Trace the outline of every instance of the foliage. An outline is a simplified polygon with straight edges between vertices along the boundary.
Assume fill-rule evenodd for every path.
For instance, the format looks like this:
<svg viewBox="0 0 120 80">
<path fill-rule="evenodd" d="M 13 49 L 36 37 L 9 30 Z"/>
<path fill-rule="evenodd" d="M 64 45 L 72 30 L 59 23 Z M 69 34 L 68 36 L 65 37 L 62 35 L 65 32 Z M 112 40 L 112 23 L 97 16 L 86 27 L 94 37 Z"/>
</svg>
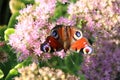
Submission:
<svg viewBox="0 0 120 80">
<path fill-rule="evenodd" d="M 5 41 L 8 41 L 9 39 L 9 35 L 13 34 L 15 32 L 14 28 L 7 28 L 4 32 L 4 37 Z"/>
<path fill-rule="evenodd" d="M 19 12 L 15 12 L 17 13 L 12 14 L 12 16 L 11 16 L 8 24 L 8 28 L 14 28 L 14 26 L 17 22 L 16 18 L 19 14 Z"/>
<path fill-rule="evenodd" d="M 4 74 L 0 68 L 0 80 L 4 75 Z"/>
</svg>

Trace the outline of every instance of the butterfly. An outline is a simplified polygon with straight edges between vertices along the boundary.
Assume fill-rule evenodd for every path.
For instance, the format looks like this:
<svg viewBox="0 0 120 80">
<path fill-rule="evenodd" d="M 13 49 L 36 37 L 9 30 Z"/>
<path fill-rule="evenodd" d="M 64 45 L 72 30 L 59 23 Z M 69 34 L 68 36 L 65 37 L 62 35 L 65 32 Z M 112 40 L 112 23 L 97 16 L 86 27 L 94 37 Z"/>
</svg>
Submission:
<svg viewBox="0 0 120 80">
<path fill-rule="evenodd" d="M 52 52 L 59 51 L 63 49 L 64 49 L 65 53 L 68 49 L 69 50 L 80 52 L 81 50 L 83 50 L 82 52 L 85 54 L 91 54 L 93 50 L 92 49 L 92 48 L 87 39 L 88 38 L 83 37 L 82 31 L 78 28 L 73 26 L 66 26 L 60 25 L 56 25 L 51 31 L 49 36 L 46 38 L 45 42 L 41 44 L 41 50 L 44 52 Z"/>
</svg>

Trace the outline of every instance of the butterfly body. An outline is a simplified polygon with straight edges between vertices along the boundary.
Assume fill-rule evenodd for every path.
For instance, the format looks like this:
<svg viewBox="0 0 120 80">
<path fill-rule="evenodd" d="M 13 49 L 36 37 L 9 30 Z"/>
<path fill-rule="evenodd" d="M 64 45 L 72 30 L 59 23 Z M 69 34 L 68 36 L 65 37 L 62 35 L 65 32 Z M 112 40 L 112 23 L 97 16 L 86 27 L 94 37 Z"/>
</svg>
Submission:
<svg viewBox="0 0 120 80">
<path fill-rule="evenodd" d="M 41 44 L 41 50 L 44 52 L 51 52 L 58 51 L 64 49 L 64 51 L 67 51 L 68 49 L 70 50 L 77 51 L 81 51 L 79 50 L 86 48 L 84 47 L 89 46 L 88 40 L 84 37 L 83 37 L 82 33 L 80 29 L 72 26 L 66 26 L 58 25 L 52 29 L 50 35 L 48 36 L 43 44 Z"/>
</svg>

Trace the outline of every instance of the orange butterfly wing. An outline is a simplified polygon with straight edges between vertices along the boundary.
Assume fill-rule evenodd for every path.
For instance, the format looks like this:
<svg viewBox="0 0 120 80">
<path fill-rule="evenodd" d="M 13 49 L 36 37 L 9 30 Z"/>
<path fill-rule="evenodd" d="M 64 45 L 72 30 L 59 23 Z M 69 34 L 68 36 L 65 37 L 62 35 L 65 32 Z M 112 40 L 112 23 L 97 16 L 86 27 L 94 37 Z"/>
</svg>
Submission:
<svg viewBox="0 0 120 80">
<path fill-rule="evenodd" d="M 87 44 L 88 46 L 88 42 L 87 39 L 83 37 L 83 38 L 80 39 L 76 41 L 72 44 L 70 49 L 75 50 L 81 50 L 83 47 L 84 49 Z"/>
</svg>

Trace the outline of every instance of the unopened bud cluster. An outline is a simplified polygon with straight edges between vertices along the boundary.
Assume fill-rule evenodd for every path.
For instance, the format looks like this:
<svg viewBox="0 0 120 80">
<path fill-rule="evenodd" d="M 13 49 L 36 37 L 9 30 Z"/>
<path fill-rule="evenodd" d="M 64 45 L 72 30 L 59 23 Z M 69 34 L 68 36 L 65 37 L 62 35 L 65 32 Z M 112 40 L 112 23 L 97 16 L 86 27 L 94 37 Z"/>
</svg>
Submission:
<svg viewBox="0 0 120 80">
<path fill-rule="evenodd" d="M 57 69 L 46 67 L 39 68 L 37 65 L 38 64 L 33 63 L 33 64 L 24 68 L 19 69 L 18 71 L 19 71 L 21 75 L 20 76 L 15 78 L 15 80 L 78 80 L 78 78 L 76 76 L 64 73 L 62 70 L 58 69 Z"/>
</svg>

